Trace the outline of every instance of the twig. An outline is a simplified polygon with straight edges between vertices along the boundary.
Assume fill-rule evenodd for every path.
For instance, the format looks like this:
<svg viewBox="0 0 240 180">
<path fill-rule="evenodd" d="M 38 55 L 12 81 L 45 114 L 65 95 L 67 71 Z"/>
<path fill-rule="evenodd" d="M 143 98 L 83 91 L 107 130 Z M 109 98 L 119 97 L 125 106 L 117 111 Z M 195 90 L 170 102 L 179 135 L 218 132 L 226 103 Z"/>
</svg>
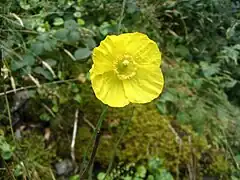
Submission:
<svg viewBox="0 0 240 180">
<path fill-rule="evenodd" d="M 84 116 L 83 119 L 84 122 L 86 123 L 94 130 L 97 128 Z"/>
<path fill-rule="evenodd" d="M 71 154 L 72 160 L 75 164 L 76 161 L 75 156 L 75 143 L 77 131 L 78 121 L 79 109 L 77 109 L 75 113 L 75 118 L 73 132 L 72 138 L 71 149 Z"/>
<path fill-rule="evenodd" d="M 117 33 L 119 34 L 121 29 L 122 19 L 123 21 L 124 12 L 126 4 L 126 0 L 123 0 L 122 5 L 121 13 L 118 25 Z"/>
<path fill-rule="evenodd" d="M 169 123 L 167 122 L 165 123 L 168 123 L 168 126 L 169 128 L 175 136 L 176 137 L 175 141 L 176 139 L 177 144 L 179 144 L 179 151 L 178 154 L 179 152 L 178 159 L 181 155 L 182 147 L 182 140 L 180 136 L 178 134 L 174 128 L 171 124 L 170 121 Z M 178 162 L 176 166 L 177 166 L 176 179 L 177 180 L 179 180 L 179 162 L 177 161 Z"/>
<path fill-rule="evenodd" d="M 56 117 L 54 113 L 46 104 L 42 103 L 40 104 L 53 116 L 51 117 Z"/>
<path fill-rule="evenodd" d="M 14 133 L 13 129 L 12 122 L 11 112 L 8 99 L 6 94 L 5 93 L 5 98 L 7 109 L 9 121 L 9 123 L 11 131 L 12 137 L 14 141 L 15 142 L 16 142 Z"/>
<path fill-rule="evenodd" d="M 7 94 L 5 95 L 13 93 L 20 91 L 31 89 L 38 88 L 38 86 L 36 85 L 30 85 L 32 86 L 21 87 L 14 90 L 10 90 L 5 92 L 0 93 L 0 96 L 5 96 L 3 95 Z M 40 86 L 47 85 L 56 84 L 60 84 L 68 82 L 78 81 L 78 79 L 70 79 L 66 80 L 63 80 L 55 81 L 47 83 L 40 84 Z"/>
</svg>

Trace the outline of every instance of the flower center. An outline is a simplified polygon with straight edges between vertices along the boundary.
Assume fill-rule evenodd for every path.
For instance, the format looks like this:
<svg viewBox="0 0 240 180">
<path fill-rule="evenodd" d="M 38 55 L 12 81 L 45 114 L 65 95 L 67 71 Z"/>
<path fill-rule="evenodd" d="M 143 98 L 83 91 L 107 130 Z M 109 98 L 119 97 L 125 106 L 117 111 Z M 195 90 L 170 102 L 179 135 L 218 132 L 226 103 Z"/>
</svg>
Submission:
<svg viewBox="0 0 240 180">
<path fill-rule="evenodd" d="M 115 63 L 114 64 L 114 70 L 117 75 L 119 79 L 123 80 L 125 79 L 129 79 L 136 75 L 136 71 L 137 69 L 136 64 L 131 56 L 127 55 L 122 55 L 124 56 L 119 57 Z"/>
</svg>

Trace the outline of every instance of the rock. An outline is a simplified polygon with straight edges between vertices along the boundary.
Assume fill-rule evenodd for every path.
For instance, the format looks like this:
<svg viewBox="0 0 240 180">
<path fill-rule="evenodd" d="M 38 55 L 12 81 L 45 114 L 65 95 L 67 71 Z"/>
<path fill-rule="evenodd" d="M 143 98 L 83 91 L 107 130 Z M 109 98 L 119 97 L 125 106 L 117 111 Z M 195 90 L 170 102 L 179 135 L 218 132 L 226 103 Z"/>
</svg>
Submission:
<svg viewBox="0 0 240 180">
<path fill-rule="evenodd" d="M 63 175 L 68 175 L 74 170 L 73 165 L 71 161 L 72 160 L 66 159 L 62 160 L 62 161 L 55 164 L 56 174 L 60 176 Z"/>
</svg>

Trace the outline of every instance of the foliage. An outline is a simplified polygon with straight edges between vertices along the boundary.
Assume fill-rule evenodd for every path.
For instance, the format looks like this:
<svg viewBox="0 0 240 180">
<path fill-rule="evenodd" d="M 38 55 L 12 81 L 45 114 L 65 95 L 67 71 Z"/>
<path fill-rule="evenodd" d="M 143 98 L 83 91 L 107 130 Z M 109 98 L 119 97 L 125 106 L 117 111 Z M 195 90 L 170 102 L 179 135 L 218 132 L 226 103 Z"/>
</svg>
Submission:
<svg viewBox="0 0 240 180">
<path fill-rule="evenodd" d="M 105 179 L 105 175 L 107 180 L 117 179 L 130 180 L 132 179 L 137 180 L 145 179 L 149 180 L 160 179 L 169 180 L 173 180 L 173 178 L 171 174 L 162 166 L 162 161 L 158 158 L 153 158 L 149 160 L 147 165 L 138 165 L 133 163 L 131 164 L 125 165 L 121 165 L 121 164 L 115 169 L 108 175 L 106 173 L 100 172 L 97 177 L 99 179 L 97 180 L 101 180 Z"/>
<path fill-rule="evenodd" d="M 1 157 L 5 160 L 10 160 L 13 154 L 15 148 L 8 143 L 6 139 L 2 134 L 0 137 L 0 143 Z"/>
<path fill-rule="evenodd" d="M 0 4 L 0 56 L 1 62 L 0 95 L 0 124 L 6 131 L 0 139 L 0 150 L 10 172 L 14 172 L 16 177 L 27 177 L 32 179 L 43 174 L 49 179 L 51 166 L 55 161 L 55 154 L 58 158 L 69 157 L 75 109 L 80 109 L 80 123 L 76 140 L 76 146 L 77 162 L 81 162 L 101 110 L 101 105 L 92 94 L 88 71 L 92 62 L 90 57 L 92 51 L 107 34 L 116 34 L 119 29 L 118 25 L 119 19 L 123 18 L 120 31 L 125 32 L 141 31 L 145 33 L 157 42 L 163 54 L 163 68 L 166 84 L 164 92 L 161 97 L 154 102 L 158 110 L 151 104 L 145 107 L 137 106 L 128 128 L 127 121 L 132 115 L 131 107 L 124 109 L 110 110 L 102 130 L 103 134 L 96 158 L 102 168 L 106 167 L 111 160 L 110 154 L 116 150 L 116 164 L 122 161 L 124 165 L 135 162 L 134 173 L 156 176 L 159 169 L 155 171 L 146 163 L 154 156 L 164 160 L 159 168 L 174 177 L 189 178 L 190 174 L 186 172 L 192 161 L 197 162 L 190 170 L 197 169 L 196 176 L 212 175 L 224 179 L 232 177 L 239 178 L 239 171 L 236 165 L 240 151 L 239 116 L 240 95 L 239 36 L 239 12 L 240 6 L 238 1 L 222 0 L 128 0 L 124 9 L 124 14 L 121 18 L 122 2 L 117 0 L 59 0 L 55 1 L 41 0 L 28 0 L 9 1 L 3 0 Z M 33 123 L 40 123 L 51 127 L 52 135 L 57 147 L 52 149 L 45 145 L 42 135 L 34 134 L 35 130 L 23 137 L 19 144 L 12 142 L 9 123 L 12 117 L 13 122 L 17 121 L 15 107 L 15 95 L 8 93 L 9 107 L 6 103 L 4 93 L 26 86 L 28 95 L 27 103 L 22 103 L 17 111 L 20 116 L 20 123 L 26 124 Z M 122 130 L 127 127 L 127 131 L 116 149 L 116 142 L 119 140 Z M 180 153 L 179 139 L 182 139 L 183 147 Z M 33 151 L 27 151 L 27 145 Z M 39 139 L 39 145 L 34 142 Z M 70 178 L 77 179 L 77 175 Z M 191 138 L 191 147 L 188 143 Z M 8 114 L 9 108 L 12 116 Z M 17 153 L 21 159 L 16 158 Z M 20 127 L 14 126 L 14 130 Z"/>
</svg>

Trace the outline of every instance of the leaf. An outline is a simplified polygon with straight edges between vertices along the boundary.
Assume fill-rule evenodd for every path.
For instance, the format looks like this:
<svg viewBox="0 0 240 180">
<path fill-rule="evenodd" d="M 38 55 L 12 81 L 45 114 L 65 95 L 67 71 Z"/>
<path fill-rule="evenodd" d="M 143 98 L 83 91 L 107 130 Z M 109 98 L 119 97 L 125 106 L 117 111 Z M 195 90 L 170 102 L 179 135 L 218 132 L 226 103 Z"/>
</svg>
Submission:
<svg viewBox="0 0 240 180">
<path fill-rule="evenodd" d="M 38 41 L 39 42 L 36 42 L 32 44 L 31 43 L 31 48 L 30 48 L 33 53 L 37 55 L 41 55 L 42 54 L 44 50 L 44 46 L 43 43 Z"/>
<path fill-rule="evenodd" d="M 68 35 L 68 41 L 72 42 L 76 42 L 80 40 L 80 33 L 77 31 L 71 31 Z"/>
<path fill-rule="evenodd" d="M 85 21 L 83 19 L 79 18 L 78 17 L 77 22 L 79 25 L 84 25 L 85 23 Z"/>
<path fill-rule="evenodd" d="M 40 119 L 44 121 L 49 121 L 51 119 L 49 115 L 46 113 L 44 113 L 40 115 Z"/>
<path fill-rule="evenodd" d="M 27 3 L 27 2 L 23 0 L 20 0 L 19 4 L 21 8 L 25 10 L 28 10 L 32 7 L 28 4 Z"/>
<path fill-rule="evenodd" d="M 78 26 L 78 25 L 75 20 L 68 20 L 64 22 L 64 28 L 72 30 L 75 30 Z"/>
<path fill-rule="evenodd" d="M 154 176 L 152 175 L 148 175 L 147 180 L 155 180 Z"/>
<path fill-rule="evenodd" d="M 32 66 L 35 64 L 35 57 L 31 55 L 25 55 L 24 57 L 23 55 L 23 60 L 25 65 Z"/>
<path fill-rule="evenodd" d="M 49 39 L 49 35 L 46 33 L 42 33 L 41 35 L 37 36 L 37 39 L 44 42 L 45 41 Z"/>
<path fill-rule="evenodd" d="M 104 36 L 105 36 L 109 33 L 111 25 L 107 22 L 105 22 L 99 27 L 100 33 Z"/>
<path fill-rule="evenodd" d="M 47 79 L 49 80 L 53 80 L 53 77 L 51 73 L 47 70 L 41 67 L 37 67 L 33 69 L 34 72 L 43 76 Z"/>
<path fill-rule="evenodd" d="M 50 43 L 47 41 L 43 43 L 43 46 L 45 50 L 50 52 L 51 51 L 53 50 Z"/>
<path fill-rule="evenodd" d="M 2 151 L 1 155 L 4 160 L 8 160 L 11 159 L 12 155 L 12 152 L 10 151 Z"/>
<path fill-rule="evenodd" d="M 77 49 L 74 53 L 74 57 L 77 59 L 75 60 L 82 60 L 88 58 L 91 54 L 91 53 L 90 49 L 86 48 L 81 48 Z"/>
<path fill-rule="evenodd" d="M 137 4 L 136 6 L 136 2 L 132 1 L 130 1 L 127 5 L 127 7 L 126 12 L 130 14 L 131 14 L 135 13 L 138 9 Z"/>
<path fill-rule="evenodd" d="M 80 18 L 82 16 L 81 12 L 76 12 L 72 15 L 74 15 L 74 17 Z"/>
<path fill-rule="evenodd" d="M 219 72 L 220 70 L 220 63 L 214 63 L 210 64 L 206 62 L 202 62 L 204 61 L 200 62 L 200 65 L 202 69 L 203 74 L 205 77 L 209 77 Z"/>
<path fill-rule="evenodd" d="M 187 57 L 191 54 L 190 53 L 189 51 L 188 48 L 182 45 L 178 45 L 176 48 L 175 52 L 177 53 L 175 54 L 178 54 L 183 57 Z"/>
<path fill-rule="evenodd" d="M 184 124 L 190 121 L 191 120 L 189 114 L 185 112 L 178 112 L 176 116 L 177 121 L 180 123 Z"/>
<path fill-rule="evenodd" d="M 55 33 L 55 37 L 58 39 L 63 41 L 66 40 L 69 32 L 69 30 L 65 29 L 61 29 L 59 30 Z"/>
<path fill-rule="evenodd" d="M 167 114 L 167 109 L 165 103 L 159 102 L 156 104 L 157 108 L 161 114 Z"/>
<path fill-rule="evenodd" d="M 104 180 L 104 179 L 106 175 L 106 173 L 101 172 L 97 175 L 97 179 L 100 180 Z"/>
<path fill-rule="evenodd" d="M 79 175 L 76 175 L 72 176 L 68 179 L 71 180 L 79 180 L 80 178 L 80 176 Z"/>
<path fill-rule="evenodd" d="M 64 20 L 62 18 L 58 17 L 54 19 L 54 23 L 53 23 L 55 26 L 59 26 L 64 24 Z"/>
<path fill-rule="evenodd" d="M 137 167 L 137 172 L 134 174 L 141 178 L 145 178 L 147 172 L 146 168 L 142 165 Z"/>
<path fill-rule="evenodd" d="M 82 98 L 80 94 L 76 94 L 78 95 L 75 95 L 74 100 L 78 102 L 80 105 L 82 102 Z"/>
<path fill-rule="evenodd" d="M 84 43 L 89 49 L 93 49 L 97 46 L 95 40 L 93 38 L 90 38 L 86 39 Z"/>
<path fill-rule="evenodd" d="M 49 64 L 49 66 L 53 67 L 57 64 L 56 60 L 52 59 L 46 59 L 45 62 Z"/>
<path fill-rule="evenodd" d="M 12 60 L 11 63 L 11 70 L 14 71 L 15 71 L 22 68 L 26 66 L 31 66 L 35 64 L 35 57 L 31 55 L 27 55 L 23 56 L 23 59 L 19 61 L 20 60 Z"/>
<path fill-rule="evenodd" d="M 16 71 L 16 70 L 20 69 L 25 66 L 24 62 L 23 61 L 13 60 L 11 62 L 11 69 L 12 71 Z"/>
<path fill-rule="evenodd" d="M 1 147 L 0 147 L 2 152 L 1 153 L 2 158 L 6 160 L 9 160 L 12 156 L 12 152 L 11 148 L 9 144 L 5 142 L 4 141 L 1 145 Z"/>
</svg>

